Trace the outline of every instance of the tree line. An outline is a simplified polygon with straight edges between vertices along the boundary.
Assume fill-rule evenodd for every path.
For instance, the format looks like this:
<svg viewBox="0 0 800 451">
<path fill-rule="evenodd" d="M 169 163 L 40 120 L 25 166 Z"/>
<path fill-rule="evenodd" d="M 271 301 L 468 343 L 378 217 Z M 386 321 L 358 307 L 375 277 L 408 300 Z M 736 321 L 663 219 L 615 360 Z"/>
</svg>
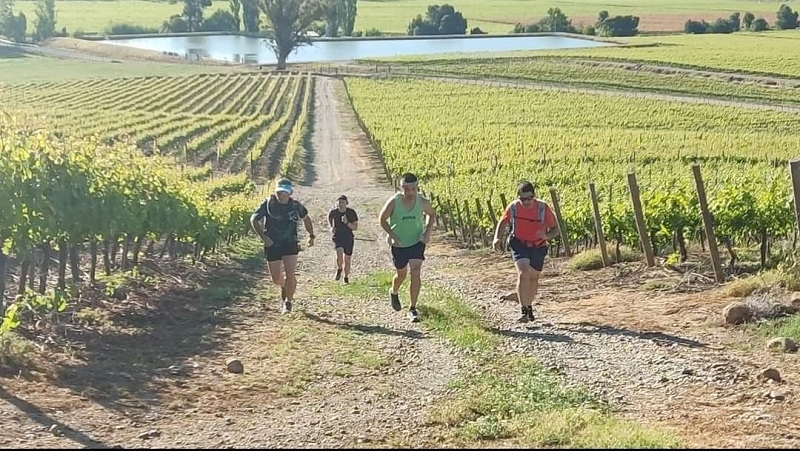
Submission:
<svg viewBox="0 0 800 451">
<path fill-rule="evenodd" d="M 14 0 L 0 0 L 0 34 L 16 42 L 26 42 L 28 33 L 28 20 L 24 13 L 20 12 L 15 14 L 14 9 Z M 38 0 L 36 4 L 35 15 L 31 36 L 33 41 L 38 42 L 56 36 L 66 36 L 66 31 L 64 28 L 59 34 L 56 30 L 55 0 Z"/>
<path fill-rule="evenodd" d="M 768 22 L 762 17 L 757 18 L 750 12 L 746 12 L 742 18 L 739 12 L 733 12 L 728 19 L 718 18 L 715 22 L 709 23 L 704 20 L 699 21 L 689 20 L 684 24 L 684 32 L 691 34 L 710 34 L 719 33 L 724 34 L 736 32 L 743 30 L 756 32 L 768 30 L 770 27 Z M 775 28 L 783 30 L 796 29 L 800 26 L 798 19 L 799 14 L 786 4 L 782 4 L 775 15 L 777 19 L 774 24 Z"/>
</svg>

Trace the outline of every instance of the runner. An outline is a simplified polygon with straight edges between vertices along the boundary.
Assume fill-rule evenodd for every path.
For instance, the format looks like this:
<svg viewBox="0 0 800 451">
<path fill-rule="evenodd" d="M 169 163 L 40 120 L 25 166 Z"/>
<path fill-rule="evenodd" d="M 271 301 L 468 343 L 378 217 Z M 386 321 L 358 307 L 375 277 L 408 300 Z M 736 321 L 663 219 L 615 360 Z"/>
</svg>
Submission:
<svg viewBox="0 0 800 451">
<path fill-rule="evenodd" d="M 299 250 L 298 233 L 298 223 L 301 218 L 308 234 L 308 247 L 313 246 L 314 240 L 313 224 L 306 207 L 291 197 L 293 191 L 292 182 L 284 178 L 277 182 L 275 193 L 265 200 L 251 216 L 250 221 L 252 229 L 257 233 L 264 243 L 264 252 L 267 259 L 270 273 L 273 282 L 281 287 L 281 299 L 284 313 L 291 312 L 297 281 L 295 275 Z M 282 265 L 285 272 L 285 278 L 281 272 Z"/>
<path fill-rule="evenodd" d="M 547 241 L 560 235 L 559 228 L 555 216 L 550 208 L 543 200 L 535 198 L 535 191 L 532 183 L 528 181 L 522 181 L 517 188 L 518 198 L 509 204 L 505 210 L 495 230 L 493 245 L 496 250 L 503 252 L 499 237 L 501 230 L 507 223 L 510 227 L 508 243 L 518 274 L 516 289 L 522 312 L 518 322 L 526 322 L 534 320 L 532 304 L 537 294 L 540 276 L 548 249 Z"/>
<path fill-rule="evenodd" d="M 341 277 L 344 263 L 344 283 L 348 285 L 351 268 L 351 259 L 354 247 L 354 232 L 358 227 L 358 217 L 354 209 L 348 207 L 348 200 L 345 195 L 341 195 L 337 200 L 337 206 L 332 209 L 328 214 L 328 222 L 331 228 L 332 239 L 336 253 L 336 260 L 337 270 L 334 279 L 338 281 Z"/>
<path fill-rule="evenodd" d="M 387 241 L 390 247 L 395 270 L 390 293 L 391 306 L 396 311 L 400 311 L 402 307 L 398 296 L 399 289 L 406 278 L 409 268 L 411 273 L 409 319 L 413 322 L 417 322 L 419 317 L 416 307 L 421 287 L 421 267 L 425 258 L 424 254 L 436 216 L 436 212 L 431 206 L 430 201 L 417 192 L 418 186 L 417 176 L 410 173 L 406 173 L 401 176 L 400 185 L 401 191 L 390 197 L 384 205 L 379 215 L 380 224 L 387 234 Z M 428 218 L 423 223 L 423 214 Z"/>
</svg>

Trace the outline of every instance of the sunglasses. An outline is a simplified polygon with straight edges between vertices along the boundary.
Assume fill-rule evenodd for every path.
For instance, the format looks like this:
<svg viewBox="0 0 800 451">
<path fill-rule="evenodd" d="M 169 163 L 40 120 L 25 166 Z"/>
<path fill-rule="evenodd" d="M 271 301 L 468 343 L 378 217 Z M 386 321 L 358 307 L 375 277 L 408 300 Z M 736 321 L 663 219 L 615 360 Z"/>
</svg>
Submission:
<svg viewBox="0 0 800 451">
<path fill-rule="evenodd" d="M 523 202 L 529 201 L 534 199 L 534 196 L 530 196 L 522 197 L 524 196 L 519 196 L 518 199 Z"/>
</svg>

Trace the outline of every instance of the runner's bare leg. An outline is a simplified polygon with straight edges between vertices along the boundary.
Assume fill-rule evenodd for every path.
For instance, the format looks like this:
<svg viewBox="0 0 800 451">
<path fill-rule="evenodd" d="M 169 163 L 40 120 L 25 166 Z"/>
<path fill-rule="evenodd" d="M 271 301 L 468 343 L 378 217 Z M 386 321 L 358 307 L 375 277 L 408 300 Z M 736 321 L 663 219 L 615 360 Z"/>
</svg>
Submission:
<svg viewBox="0 0 800 451">
<path fill-rule="evenodd" d="M 535 300 L 538 293 L 538 290 L 541 272 L 531 267 L 529 273 L 529 285 L 530 299 L 528 305 L 532 305 Z"/>
<path fill-rule="evenodd" d="M 517 282 L 517 293 L 520 304 L 523 307 L 527 307 L 531 305 L 531 278 L 530 273 L 533 269 L 530 265 L 530 259 L 520 259 L 514 263 L 518 273 Z"/>
<path fill-rule="evenodd" d="M 410 308 L 415 308 L 417 303 L 421 288 L 421 269 L 423 260 L 417 259 L 411 259 L 409 262 L 410 272 L 411 272 L 410 295 Z"/>
<path fill-rule="evenodd" d="M 351 271 L 351 256 L 349 255 L 345 255 L 343 256 L 344 262 L 344 276 L 348 279 Z"/>
<path fill-rule="evenodd" d="M 337 247 L 336 250 L 336 264 L 337 270 L 341 271 L 343 267 L 343 248 L 341 247 Z"/>
<path fill-rule="evenodd" d="M 295 273 L 297 266 L 298 255 L 283 256 L 283 263 L 286 275 L 285 280 L 285 293 L 287 301 L 291 301 L 293 300 L 297 284 Z"/>
<path fill-rule="evenodd" d="M 395 274 L 392 281 L 392 294 L 398 294 L 399 290 L 401 286 L 405 280 L 408 272 L 408 266 L 400 269 L 396 269 Z"/>
<path fill-rule="evenodd" d="M 271 278 L 274 284 L 280 286 L 278 287 L 283 287 L 285 282 L 282 272 L 282 263 L 281 259 L 276 261 L 272 261 L 268 262 L 269 271 L 270 271 Z"/>
</svg>

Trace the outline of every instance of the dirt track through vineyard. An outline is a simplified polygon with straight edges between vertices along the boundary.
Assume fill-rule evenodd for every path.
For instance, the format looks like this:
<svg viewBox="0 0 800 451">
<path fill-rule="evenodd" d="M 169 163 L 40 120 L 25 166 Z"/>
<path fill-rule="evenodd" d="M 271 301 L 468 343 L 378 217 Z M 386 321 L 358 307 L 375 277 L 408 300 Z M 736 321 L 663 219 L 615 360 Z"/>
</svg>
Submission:
<svg viewBox="0 0 800 451">
<path fill-rule="evenodd" d="M 42 376 L 4 379 L 0 412 L 9 424 L 0 436 L 2 446 L 45 447 L 141 447 L 435 447 L 446 431 L 425 421 L 425 411 L 449 394 L 446 384 L 464 369 L 468 360 L 420 324 L 412 324 L 389 307 L 388 296 L 343 296 L 332 281 L 333 253 L 324 219 L 339 194 L 347 194 L 361 219 L 354 260 L 354 283 L 391 266 L 376 218 L 381 203 L 391 194 L 380 164 L 358 126 L 339 79 L 317 77 L 309 177 L 296 188 L 296 197 L 309 207 L 318 237 L 316 245 L 301 252 L 295 313 L 282 315 L 263 260 L 232 261 L 214 270 L 219 284 L 204 294 L 192 293 L 185 287 L 160 299 L 131 299 L 144 305 L 163 305 L 144 335 L 108 337 L 98 349 L 87 343 L 88 362 L 59 362 L 62 370 L 57 384 Z M 514 324 L 516 304 L 498 298 L 514 286 L 509 259 L 461 249 L 438 230 L 422 275 L 426 283 L 448 288 L 485 315 L 492 330 L 503 337 L 506 352 L 536 357 L 563 376 L 564 383 L 583 386 L 622 409 L 622 414 L 639 422 L 670 425 L 692 445 L 723 447 L 799 446 L 800 438 L 796 405 L 798 364 L 759 350 L 744 352 L 727 350 L 734 334 L 716 323 L 717 313 L 724 300 L 713 294 L 650 293 L 641 290 L 642 277 L 675 279 L 634 265 L 577 275 L 563 270 L 563 261 L 549 261 L 533 327 Z M 779 388 L 786 398 L 781 402 L 766 398 L 764 392 L 775 388 L 755 379 L 759 368 L 774 366 L 787 376 Z M 226 373 L 225 360 L 237 356 L 244 364 L 245 374 Z M 231 304 L 229 292 L 243 293 Z M 169 311 L 170 302 L 182 306 Z"/>
</svg>

